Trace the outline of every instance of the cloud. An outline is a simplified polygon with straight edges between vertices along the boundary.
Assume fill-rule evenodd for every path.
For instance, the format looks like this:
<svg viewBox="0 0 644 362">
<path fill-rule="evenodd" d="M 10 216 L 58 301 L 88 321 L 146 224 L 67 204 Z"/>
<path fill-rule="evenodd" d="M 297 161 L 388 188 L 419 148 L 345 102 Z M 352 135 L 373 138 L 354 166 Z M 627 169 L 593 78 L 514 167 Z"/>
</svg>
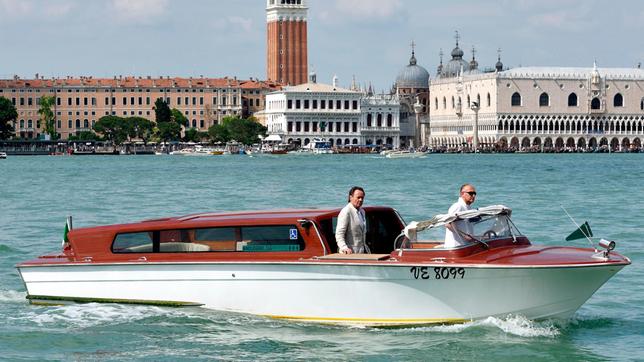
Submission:
<svg viewBox="0 0 644 362">
<path fill-rule="evenodd" d="M 25 1 L 7 0 L 0 0 L 0 11 L 1 15 L 7 15 L 10 17 L 21 17 L 26 15 L 30 15 L 34 10 L 34 5 L 31 1 L 23 0 Z"/>
<path fill-rule="evenodd" d="M 241 27 L 245 32 L 251 32 L 253 24 L 253 20 L 249 18 L 244 18 L 236 16 L 233 16 L 228 18 L 228 22 L 232 25 Z"/>
<path fill-rule="evenodd" d="M 59 1 L 54 4 L 50 3 L 43 7 L 43 11 L 45 16 L 50 18 L 53 17 L 57 18 L 66 16 L 71 12 L 74 7 L 73 3 Z"/>
<path fill-rule="evenodd" d="M 148 22 L 165 14 L 169 4 L 169 0 L 112 0 L 112 6 L 115 13 L 118 18 L 125 21 L 131 21 L 133 20 L 143 22 Z"/>
<path fill-rule="evenodd" d="M 390 17 L 397 13 L 401 9 L 403 4 L 401 0 L 336 0 L 334 6 L 337 12 L 341 14 L 348 15 L 355 20 L 365 20 L 380 19 Z"/>
</svg>

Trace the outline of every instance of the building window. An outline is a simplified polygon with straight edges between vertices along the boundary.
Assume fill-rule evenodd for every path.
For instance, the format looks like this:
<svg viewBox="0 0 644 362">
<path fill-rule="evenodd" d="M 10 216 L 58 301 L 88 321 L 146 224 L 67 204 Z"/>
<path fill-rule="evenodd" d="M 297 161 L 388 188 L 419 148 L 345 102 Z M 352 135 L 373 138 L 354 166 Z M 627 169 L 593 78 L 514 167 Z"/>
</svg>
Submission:
<svg viewBox="0 0 644 362">
<path fill-rule="evenodd" d="M 326 100 L 321 100 L 320 103 L 321 107 L 319 108 L 323 109 L 326 109 Z"/>
<path fill-rule="evenodd" d="M 347 110 L 349 109 L 349 104 L 350 104 L 349 100 L 345 100 L 344 105 L 344 109 Z"/>
<path fill-rule="evenodd" d="M 387 127 L 392 127 L 392 123 L 393 123 L 392 119 L 392 115 L 390 114 L 388 114 L 387 117 Z"/>
<path fill-rule="evenodd" d="M 447 98 L 443 97 L 443 109 L 446 109 L 446 99 Z"/>
<path fill-rule="evenodd" d="M 577 95 L 573 92 L 568 96 L 568 106 L 570 107 L 574 107 L 578 106 L 578 99 Z"/>
<path fill-rule="evenodd" d="M 539 106 L 549 106 L 549 97 L 547 93 L 544 92 L 540 94 L 539 101 Z"/>
<path fill-rule="evenodd" d="M 305 109 L 309 109 L 309 106 L 310 104 L 309 100 L 304 100 L 304 107 Z"/>
<path fill-rule="evenodd" d="M 512 95 L 511 100 L 511 106 L 521 106 L 522 101 L 521 96 L 518 92 L 516 92 Z"/>
<path fill-rule="evenodd" d="M 293 103 L 292 105 L 292 100 L 289 99 L 287 102 L 287 109 L 292 109 Z"/>
<path fill-rule="evenodd" d="M 640 104 L 641 111 L 642 110 L 644 110 L 644 98 L 642 98 Z"/>
<path fill-rule="evenodd" d="M 379 113 L 377 116 L 377 127 L 382 127 L 382 114 Z"/>
<path fill-rule="evenodd" d="M 357 110 L 358 108 L 358 103 L 355 99 L 353 102 L 353 108 L 351 109 Z"/>
<path fill-rule="evenodd" d="M 491 98 L 490 93 L 487 93 L 487 107 L 490 107 L 491 105 Z"/>
<path fill-rule="evenodd" d="M 599 99 L 597 98 L 593 98 L 591 102 L 591 109 L 596 110 L 600 109 L 601 104 Z"/>
<path fill-rule="evenodd" d="M 352 122 L 352 132 L 356 133 L 357 131 L 357 122 Z"/>
<path fill-rule="evenodd" d="M 329 109 L 333 109 L 333 102 L 334 101 L 330 100 L 328 102 L 328 107 Z"/>
<path fill-rule="evenodd" d="M 623 97 L 620 93 L 618 93 L 614 96 L 613 105 L 615 107 L 622 107 L 624 106 L 624 102 Z"/>
<path fill-rule="evenodd" d="M 371 127 L 372 123 L 372 116 L 373 115 L 369 114 L 367 116 L 367 127 Z"/>
</svg>

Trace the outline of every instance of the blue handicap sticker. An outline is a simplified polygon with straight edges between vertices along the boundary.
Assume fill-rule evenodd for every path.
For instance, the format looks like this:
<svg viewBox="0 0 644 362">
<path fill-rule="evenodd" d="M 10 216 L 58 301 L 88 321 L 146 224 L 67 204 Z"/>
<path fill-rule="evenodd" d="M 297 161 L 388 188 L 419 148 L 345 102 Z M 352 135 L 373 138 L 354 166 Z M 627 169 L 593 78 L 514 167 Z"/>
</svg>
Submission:
<svg viewBox="0 0 644 362">
<path fill-rule="evenodd" d="M 297 229 L 290 229 L 289 232 L 289 236 L 290 240 L 297 240 L 298 238 L 298 233 Z"/>
</svg>

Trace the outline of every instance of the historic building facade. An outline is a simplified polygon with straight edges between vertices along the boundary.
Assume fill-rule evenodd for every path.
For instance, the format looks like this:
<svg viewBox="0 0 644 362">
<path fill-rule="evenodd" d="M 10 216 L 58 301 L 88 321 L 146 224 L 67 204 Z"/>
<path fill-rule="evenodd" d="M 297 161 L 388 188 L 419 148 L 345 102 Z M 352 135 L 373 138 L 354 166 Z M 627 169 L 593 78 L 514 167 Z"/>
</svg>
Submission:
<svg viewBox="0 0 644 362">
<path fill-rule="evenodd" d="M 637 68 L 607 68 L 523 67 L 504 70 L 499 58 L 493 71 L 485 72 L 475 71 L 465 62 L 457 65 L 449 73 L 443 72 L 430 82 L 430 146 L 469 149 L 473 146 L 474 124 L 477 119 L 479 146 L 519 150 L 570 150 L 602 147 L 606 149 L 621 150 L 632 148 L 640 148 L 644 139 L 644 70 Z M 456 49 L 452 54 L 457 62 L 463 54 Z"/>
<path fill-rule="evenodd" d="M 429 82 L 430 76 L 427 70 L 418 64 L 413 48 L 412 54 L 408 65 L 403 68 L 396 77 L 395 92 L 398 96 L 400 104 L 400 138 L 401 146 L 412 146 L 417 147 L 427 144 L 429 127 L 429 114 L 427 105 L 429 101 Z M 416 103 L 422 104 L 422 107 L 415 107 Z M 416 109 L 420 110 L 416 115 Z"/>
<path fill-rule="evenodd" d="M 267 80 L 290 85 L 298 85 L 307 82 L 308 65 L 307 50 L 307 0 L 267 0 Z"/>
<path fill-rule="evenodd" d="M 284 143 L 295 143 L 303 146 L 318 138 L 326 140 L 333 146 L 376 144 L 381 145 L 388 144 L 399 147 L 399 102 L 395 95 L 380 96 L 370 95 L 356 89 L 347 89 L 339 87 L 335 76 L 332 85 L 317 83 L 313 73 L 309 82 L 305 84 L 285 88 L 267 95 L 264 116 L 269 134 L 279 136 Z"/>
<path fill-rule="evenodd" d="M 109 79 L 88 77 L 56 79 L 46 79 L 38 77 L 31 79 L 22 79 L 16 77 L 10 80 L 0 80 L 0 95 L 12 101 L 18 112 L 18 117 L 13 123 L 17 137 L 27 139 L 37 138 L 44 130 L 38 112 L 41 96 L 55 96 L 54 109 L 56 130 L 64 140 L 83 131 L 91 131 L 93 126 L 102 116 L 109 115 L 128 117 L 136 116 L 155 120 L 154 103 L 158 98 L 165 99 L 171 108 L 176 108 L 186 115 L 189 123 L 188 128 L 196 128 L 203 132 L 226 116 L 241 116 L 250 115 L 264 108 L 264 98 L 266 94 L 279 88 L 277 84 L 253 80 L 238 80 L 234 78 L 188 78 L 116 77 Z"/>
</svg>

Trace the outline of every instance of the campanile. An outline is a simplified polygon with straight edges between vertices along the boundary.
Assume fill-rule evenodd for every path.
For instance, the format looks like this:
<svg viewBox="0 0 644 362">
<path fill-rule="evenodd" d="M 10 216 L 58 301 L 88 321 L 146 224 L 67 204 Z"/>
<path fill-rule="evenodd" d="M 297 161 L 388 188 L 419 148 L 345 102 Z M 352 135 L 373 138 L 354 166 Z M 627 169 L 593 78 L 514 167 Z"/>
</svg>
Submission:
<svg viewBox="0 0 644 362">
<path fill-rule="evenodd" d="M 308 65 L 307 54 L 307 0 L 267 0 L 267 79 L 285 84 L 298 85 L 307 82 Z"/>
</svg>

